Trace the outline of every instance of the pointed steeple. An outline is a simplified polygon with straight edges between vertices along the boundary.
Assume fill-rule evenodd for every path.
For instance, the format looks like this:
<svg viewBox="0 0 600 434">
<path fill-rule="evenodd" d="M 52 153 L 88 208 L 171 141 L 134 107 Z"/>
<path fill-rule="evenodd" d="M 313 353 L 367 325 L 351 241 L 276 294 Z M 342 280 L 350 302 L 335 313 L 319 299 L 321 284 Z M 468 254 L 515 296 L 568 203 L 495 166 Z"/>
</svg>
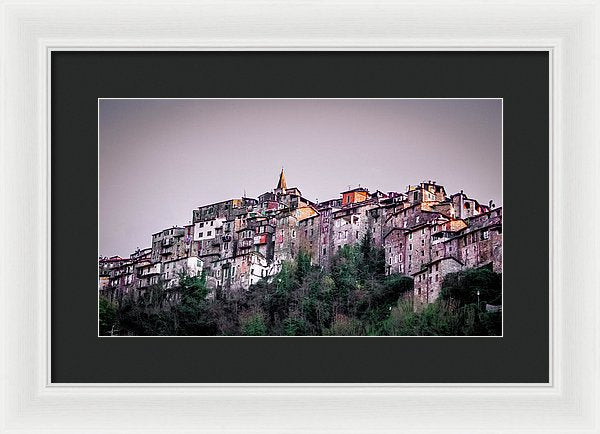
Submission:
<svg viewBox="0 0 600 434">
<path fill-rule="evenodd" d="M 287 187 L 284 174 L 284 171 L 283 166 L 280 174 L 279 179 L 277 186 L 277 190 L 285 190 Z"/>
</svg>

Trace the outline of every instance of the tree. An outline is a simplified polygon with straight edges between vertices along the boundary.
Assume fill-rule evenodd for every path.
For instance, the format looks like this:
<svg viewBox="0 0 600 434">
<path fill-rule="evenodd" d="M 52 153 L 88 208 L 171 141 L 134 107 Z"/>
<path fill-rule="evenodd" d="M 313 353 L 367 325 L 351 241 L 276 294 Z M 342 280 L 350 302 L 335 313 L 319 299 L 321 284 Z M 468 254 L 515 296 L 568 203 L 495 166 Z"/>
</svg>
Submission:
<svg viewBox="0 0 600 434">
<path fill-rule="evenodd" d="M 263 336 L 267 334 L 267 327 L 265 321 L 264 314 L 257 312 L 255 312 L 241 320 L 241 331 L 244 336 Z"/>
<path fill-rule="evenodd" d="M 208 294 L 208 290 L 206 286 L 206 277 L 204 271 L 201 276 L 190 276 L 184 273 L 179 275 L 179 286 L 178 288 L 181 299 L 179 304 L 175 305 L 173 309 L 175 314 L 175 331 L 177 335 L 197 336 L 206 335 L 214 335 L 218 329 L 215 319 L 211 314 L 206 298 Z"/>
<path fill-rule="evenodd" d="M 304 279 L 310 271 L 312 267 L 311 264 L 311 257 L 309 253 L 303 250 L 300 250 L 296 258 L 295 263 L 295 270 L 296 278 L 299 283 L 302 283 Z"/>
<path fill-rule="evenodd" d="M 373 240 L 371 231 L 367 231 L 361 240 L 359 246 L 359 250 L 361 255 L 360 260 L 360 271 L 363 279 L 375 278 L 383 276 L 385 272 L 385 254 L 384 249 L 374 246 L 372 240 Z"/>
<path fill-rule="evenodd" d="M 469 269 L 449 274 L 444 278 L 440 295 L 442 299 L 451 301 L 459 307 L 480 301 L 485 307 L 485 303 L 489 304 L 498 305 L 502 303 L 502 275 L 487 268 L 478 268 L 476 269 Z M 479 298 L 477 293 L 479 290 Z"/>
<path fill-rule="evenodd" d="M 117 307 L 105 297 L 99 297 L 99 335 L 111 335 L 115 332 L 115 328 L 117 325 Z"/>
</svg>

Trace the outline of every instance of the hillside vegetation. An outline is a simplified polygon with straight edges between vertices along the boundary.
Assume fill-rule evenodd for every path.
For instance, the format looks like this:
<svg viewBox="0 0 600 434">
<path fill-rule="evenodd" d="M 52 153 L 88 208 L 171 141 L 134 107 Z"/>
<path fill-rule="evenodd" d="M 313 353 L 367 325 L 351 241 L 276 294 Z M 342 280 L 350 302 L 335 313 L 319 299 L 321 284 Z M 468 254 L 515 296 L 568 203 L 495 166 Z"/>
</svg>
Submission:
<svg viewBox="0 0 600 434">
<path fill-rule="evenodd" d="M 198 336 L 202 335 L 257 336 L 348 336 L 501 335 L 501 313 L 485 312 L 485 304 L 501 305 L 501 275 L 486 269 L 471 269 L 447 275 L 444 280 L 440 297 L 437 301 L 420 309 L 414 309 L 412 301 L 413 281 L 410 277 L 397 274 L 385 275 L 384 250 L 372 246 L 367 235 L 360 244 L 342 248 L 333 259 L 330 269 L 326 271 L 312 265 L 309 255 L 301 251 L 293 262 L 284 262 L 281 271 L 269 281 L 262 280 L 245 292 L 226 298 L 218 291 L 214 299 L 207 299 L 206 277 L 181 276 L 179 289 L 167 289 L 160 283 L 151 287 L 147 293 L 137 299 L 125 297 L 114 304 L 105 299 L 100 299 L 100 334 L 105 335 L 169 335 Z M 175 303 L 169 295 L 179 293 L 181 298 Z"/>
</svg>

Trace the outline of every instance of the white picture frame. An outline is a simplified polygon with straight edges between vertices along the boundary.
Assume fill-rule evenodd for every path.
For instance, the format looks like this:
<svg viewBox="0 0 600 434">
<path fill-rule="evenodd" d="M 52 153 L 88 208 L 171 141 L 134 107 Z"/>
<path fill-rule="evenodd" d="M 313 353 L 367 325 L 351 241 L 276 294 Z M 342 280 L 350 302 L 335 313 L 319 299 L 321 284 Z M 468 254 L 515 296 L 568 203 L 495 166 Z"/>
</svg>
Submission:
<svg viewBox="0 0 600 434">
<path fill-rule="evenodd" d="M 545 1 L 499 2 L 450 0 L 446 2 L 336 1 L 199 1 L 130 0 L 118 1 L 2 1 L 1 50 L 0 241 L 1 336 L 0 341 L 0 432 L 247 432 L 491 432 L 498 433 L 555 432 L 600 433 L 600 388 L 600 300 L 598 211 L 600 90 L 600 5 L 597 0 L 564 2 Z M 547 384 L 301 384 L 141 384 L 56 384 L 49 381 L 50 201 L 49 61 L 52 50 L 541 50 L 550 52 L 550 216 L 540 215 L 540 224 L 550 223 L 550 315 L 551 381 Z"/>
</svg>

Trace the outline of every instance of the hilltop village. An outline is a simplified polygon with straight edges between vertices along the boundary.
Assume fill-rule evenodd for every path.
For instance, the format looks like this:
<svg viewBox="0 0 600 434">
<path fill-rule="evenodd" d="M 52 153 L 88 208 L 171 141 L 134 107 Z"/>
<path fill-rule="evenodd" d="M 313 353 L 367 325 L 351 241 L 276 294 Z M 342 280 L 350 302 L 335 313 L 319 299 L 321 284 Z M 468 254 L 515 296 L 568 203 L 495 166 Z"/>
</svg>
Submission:
<svg viewBox="0 0 600 434">
<path fill-rule="evenodd" d="M 99 292 L 111 301 L 126 295 L 137 297 L 153 285 L 162 282 L 166 288 L 177 288 L 180 273 L 184 271 L 190 275 L 205 273 L 212 297 L 218 289 L 225 295 L 247 290 L 261 279 L 268 279 L 277 274 L 283 261 L 293 260 L 300 250 L 308 252 L 313 263 L 327 269 L 332 258 L 343 246 L 357 243 L 368 235 L 374 245 L 385 249 L 386 274 L 399 273 L 414 278 L 414 303 L 425 304 L 435 301 L 439 294 L 444 276 L 462 269 L 489 266 L 495 272 L 502 272 L 502 208 L 495 208 L 491 201 L 485 206 L 461 191 L 448 196 L 443 186 L 431 180 L 408 186 L 404 193 L 373 191 L 361 187 L 341 192 L 340 197 L 317 203 L 304 198 L 298 188 L 288 186 L 282 169 L 276 188 L 255 198 L 244 197 L 203 206 L 193 210 L 191 225 L 175 226 L 153 234 L 151 247 L 137 250 L 128 257 L 99 257 Z"/>
</svg>

